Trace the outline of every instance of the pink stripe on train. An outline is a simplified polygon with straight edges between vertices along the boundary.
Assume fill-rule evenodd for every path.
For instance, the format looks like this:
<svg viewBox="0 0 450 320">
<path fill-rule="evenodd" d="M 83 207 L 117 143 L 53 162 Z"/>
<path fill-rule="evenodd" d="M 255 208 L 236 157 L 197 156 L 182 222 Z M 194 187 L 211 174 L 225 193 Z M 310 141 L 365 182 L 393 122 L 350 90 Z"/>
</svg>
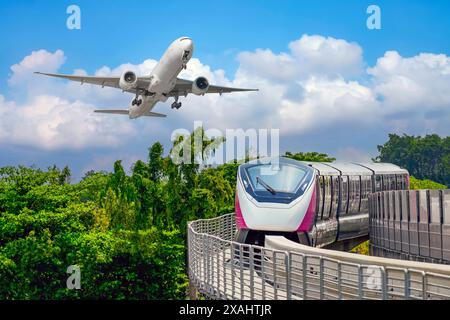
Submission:
<svg viewBox="0 0 450 320">
<path fill-rule="evenodd" d="M 307 232 L 311 230 L 313 222 L 314 222 L 314 217 L 316 206 L 316 181 L 311 187 L 313 188 L 313 192 L 311 198 L 308 208 L 302 222 L 298 228 L 297 231 L 303 232 Z"/>
<path fill-rule="evenodd" d="M 235 201 L 235 206 L 236 224 L 238 229 L 248 229 L 248 228 L 243 217 L 239 202 L 238 194 L 236 190 Z"/>
</svg>

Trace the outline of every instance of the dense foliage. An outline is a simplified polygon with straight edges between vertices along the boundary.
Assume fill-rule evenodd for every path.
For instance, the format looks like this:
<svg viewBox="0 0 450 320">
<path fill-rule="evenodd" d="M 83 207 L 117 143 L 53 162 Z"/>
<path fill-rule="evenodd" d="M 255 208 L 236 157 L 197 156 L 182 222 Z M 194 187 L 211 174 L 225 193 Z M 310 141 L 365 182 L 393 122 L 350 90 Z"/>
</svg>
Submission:
<svg viewBox="0 0 450 320">
<path fill-rule="evenodd" d="M 450 187 L 450 137 L 446 137 L 442 138 L 435 134 L 422 137 L 405 135 L 401 136 L 394 134 L 389 134 L 389 140 L 383 145 L 378 146 L 379 155 L 376 160 L 383 162 L 394 163 L 408 170 L 411 175 L 419 179 L 429 179 Z"/>
<path fill-rule="evenodd" d="M 0 169 L 0 299 L 66 299 L 75 298 L 92 299 L 171 299 L 184 298 L 187 284 L 185 265 L 185 245 L 186 222 L 194 219 L 211 217 L 233 210 L 237 164 L 227 164 L 215 169 L 200 170 L 197 164 L 176 165 L 168 157 L 164 157 L 162 144 L 156 143 L 149 150 L 148 162 L 136 161 L 128 176 L 119 161 L 115 162 L 113 173 L 90 172 L 78 183 L 70 185 L 70 170 L 53 167 L 43 171 L 35 168 L 7 167 Z M 81 272 L 81 290 L 70 290 L 66 288 L 67 268 L 71 265 L 79 265 Z M 176 143 L 186 143 L 180 138 Z M 212 143 L 207 141 L 204 147 Z"/>
<path fill-rule="evenodd" d="M 427 179 L 421 180 L 411 176 L 410 179 L 410 189 L 414 190 L 427 189 L 446 189 L 448 188 L 444 185 Z"/>
<path fill-rule="evenodd" d="M 285 153 L 285 157 L 294 159 L 298 161 L 302 161 L 321 162 L 332 162 L 336 160 L 335 158 L 331 157 L 330 157 L 326 154 L 315 152 L 304 152 L 306 153 L 300 152 L 296 153 L 292 153 L 288 151 L 288 152 Z"/>
<path fill-rule="evenodd" d="M 89 171 L 79 183 L 71 183 L 71 173 L 69 168 L 50 167 L 46 170 L 22 167 L 0 167 L 0 299 L 183 299 L 186 295 L 187 280 L 186 271 L 186 221 L 202 218 L 208 218 L 233 211 L 235 186 L 238 163 L 234 162 L 212 168 L 202 168 L 197 164 L 177 164 L 168 156 L 164 156 L 163 145 L 156 143 L 149 149 L 147 161 L 136 161 L 128 175 L 119 160 L 115 163 L 112 173 Z M 404 150 L 398 155 L 394 151 L 397 141 L 421 140 L 417 138 L 391 136 L 391 140 L 380 149 L 380 160 L 394 162 L 407 168 L 406 164 L 422 167 L 413 169 L 431 178 L 437 173 L 437 168 L 448 168 L 448 150 L 439 156 L 433 153 L 440 160 L 422 170 L 423 163 L 430 160 L 422 158 L 416 163 L 417 158 L 412 151 Z M 302 153 L 286 152 L 285 156 L 298 160 L 328 162 L 336 160 L 324 154 L 314 152 Z M 81 271 L 81 290 L 71 290 L 66 287 L 68 277 L 67 268 L 71 265 L 78 265 Z M 180 138 L 173 145 L 181 157 L 185 150 L 192 150 L 193 139 Z M 411 178 L 411 188 L 442 188 L 443 186 L 428 180 L 422 181 Z M 207 154 L 206 150 L 212 150 L 222 141 L 214 141 L 204 137 L 201 152 Z M 395 162 L 394 156 L 404 159 L 415 158 L 404 163 Z M 200 127 L 192 135 L 205 134 Z M 200 155 L 192 153 L 187 158 L 195 159 Z M 448 140 L 441 139 L 441 145 L 448 144 Z M 367 244 L 360 248 L 367 251 Z M 418 146 L 424 143 L 415 141 Z"/>
</svg>

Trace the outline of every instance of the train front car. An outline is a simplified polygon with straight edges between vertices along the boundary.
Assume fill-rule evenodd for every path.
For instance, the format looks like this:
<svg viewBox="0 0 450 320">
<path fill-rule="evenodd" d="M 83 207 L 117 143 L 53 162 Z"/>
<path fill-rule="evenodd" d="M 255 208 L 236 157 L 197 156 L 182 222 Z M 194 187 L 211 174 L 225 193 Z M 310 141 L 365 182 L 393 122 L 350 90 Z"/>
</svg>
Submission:
<svg viewBox="0 0 450 320">
<path fill-rule="evenodd" d="M 237 241 L 250 244 L 264 245 L 265 235 L 282 235 L 298 243 L 304 233 L 310 231 L 313 224 L 316 207 L 316 173 L 314 169 L 300 162 L 288 158 L 278 157 L 260 159 L 241 165 L 238 170 L 237 188 L 235 204 L 236 222 L 238 230 Z"/>
</svg>

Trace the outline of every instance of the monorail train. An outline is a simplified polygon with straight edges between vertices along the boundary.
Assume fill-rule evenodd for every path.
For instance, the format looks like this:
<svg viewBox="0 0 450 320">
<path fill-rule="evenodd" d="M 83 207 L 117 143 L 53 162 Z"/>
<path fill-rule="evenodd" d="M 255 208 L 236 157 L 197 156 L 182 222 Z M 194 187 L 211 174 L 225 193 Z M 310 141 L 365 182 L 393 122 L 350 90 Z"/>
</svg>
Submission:
<svg viewBox="0 0 450 320">
<path fill-rule="evenodd" d="M 282 157 L 258 159 L 241 165 L 238 170 L 235 206 L 237 233 L 237 241 L 250 244 L 264 245 L 264 235 L 283 235 L 291 240 L 313 246 L 323 247 L 338 241 L 362 237 L 368 234 L 368 194 L 378 191 L 387 190 L 409 189 L 409 172 L 393 164 L 381 163 L 326 163 L 304 162 Z"/>
</svg>

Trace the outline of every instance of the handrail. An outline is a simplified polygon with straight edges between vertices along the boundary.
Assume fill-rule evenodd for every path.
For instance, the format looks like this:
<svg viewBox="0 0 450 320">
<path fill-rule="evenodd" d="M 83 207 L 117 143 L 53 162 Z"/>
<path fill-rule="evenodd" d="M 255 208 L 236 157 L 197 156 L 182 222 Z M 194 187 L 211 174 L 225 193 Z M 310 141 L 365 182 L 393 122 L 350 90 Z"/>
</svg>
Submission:
<svg viewBox="0 0 450 320">
<path fill-rule="evenodd" d="M 426 272 L 432 272 L 438 274 L 446 275 L 450 276 L 450 265 L 403 260 L 380 257 L 362 255 L 358 254 L 335 250 L 319 249 L 297 243 L 280 236 L 266 236 L 265 241 L 267 248 L 271 249 L 289 251 L 329 258 L 337 261 L 368 265 L 373 265 L 387 267 L 395 267 L 403 269 L 407 269 L 422 270 Z"/>
<path fill-rule="evenodd" d="M 279 299 L 427 299 L 450 299 L 450 277 L 447 266 L 438 266 L 413 262 L 395 262 L 390 259 L 359 256 L 355 254 L 333 255 L 327 250 L 307 247 L 302 252 L 278 245 L 274 246 L 274 239 L 269 236 L 267 241 L 273 248 L 248 245 L 233 241 L 236 231 L 234 213 L 211 219 L 203 219 L 188 223 L 188 269 L 191 285 L 201 294 L 210 299 L 274 300 Z M 373 259 L 381 259 L 383 263 L 375 264 Z"/>
</svg>

